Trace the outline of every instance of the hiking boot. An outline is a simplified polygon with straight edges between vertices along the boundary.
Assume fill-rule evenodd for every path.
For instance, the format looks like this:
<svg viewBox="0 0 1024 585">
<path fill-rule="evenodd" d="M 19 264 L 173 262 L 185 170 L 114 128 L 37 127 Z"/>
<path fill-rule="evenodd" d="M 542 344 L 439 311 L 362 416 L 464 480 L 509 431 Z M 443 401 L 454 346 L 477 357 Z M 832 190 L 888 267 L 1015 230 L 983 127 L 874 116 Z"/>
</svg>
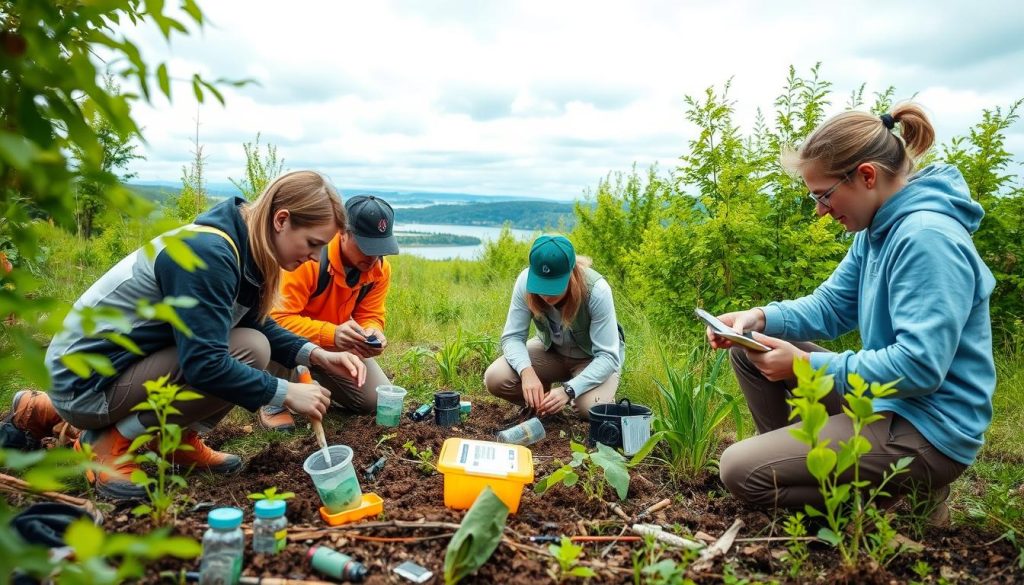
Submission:
<svg viewBox="0 0 1024 585">
<path fill-rule="evenodd" d="M 182 466 L 190 466 L 197 470 L 205 470 L 217 473 L 227 474 L 236 472 L 242 468 L 242 460 L 236 455 L 217 451 L 206 445 L 197 432 L 190 430 L 183 432 L 181 440 L 181 446 L 189 445 L 192 449 L 175 451 L 171 456 L 171 460 L 174 464 Z"/>
<path fill-rule="evenodd" d="M 137 500 L 146 498 L 146 492 L 144 488 L 131 482 L 129 476 L 140 467 L 132 460 L 134 455 L 130 450 L 132 441 L 124 437 L 114 426 L 103 429 L 83 431 L 74 445 L 76 451 L 82 452 L 82 445 L 85 444 L 91 447 L 95 462 L 110 468 L 109 471 L 99 471 L 87 470 L 86 476 L 90 483 L 94 484 L 98 493 L 105 497 L 116 500 Z"/>
<path fill-rule="evenodd" d="M 930 527 L 937 528 L 946 528 L 950 526 L 951 521 L 949 508 L 947 502 L 950 492 L 950 487 L 947 485 L 931 492 L 928 497 L 927 510 L 929 511 L 927 519 L 927 523 Z"/>
<path fill-rule="evenodd" d="M 265 406 L 258 409 L 258 419 L 261 426 L 267 429 L 280 432 L 289 433 L 295 431 L 295 423 L 293 415 L 286 409 L 281 409 L 278 413 L 277 409 Z"/>
<path fill-rule="evenodd" d="M 7 420 L 17 428 L 28 435 L 30 442 L 40 442 L 45 438 L 52 436 L 54 427 L 64 422 L 51 404 L 49 395 L 43 392 L 31 390 L 23 390 L 15 393 L 12 404 L 12 408 Z"/>
</svg>

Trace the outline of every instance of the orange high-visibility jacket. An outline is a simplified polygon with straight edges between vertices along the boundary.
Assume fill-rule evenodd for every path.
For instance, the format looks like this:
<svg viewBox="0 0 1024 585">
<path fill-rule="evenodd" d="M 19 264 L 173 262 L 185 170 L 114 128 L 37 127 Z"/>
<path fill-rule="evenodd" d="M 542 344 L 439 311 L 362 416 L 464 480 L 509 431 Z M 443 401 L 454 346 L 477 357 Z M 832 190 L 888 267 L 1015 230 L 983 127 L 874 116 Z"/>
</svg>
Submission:
<svg viewBox="0 0 1024 585">
<path fill-rule="evenodd" d="M 335 332 L 338 324 L 353 319 L 364 329 L 372 328 L 383 332 L 385 324 L 385 304 L 390 282 L 391 267 L 385 257 L 370 270 L 361 274 L 359 282 L 353 288 L 346 285 L 339 233 L 328 243 L 329 273 L 331 277 L 326 289 L 315 298 L 310 298 L 315 292 L 320 269 L 318 260 L 306 262 L 293 272 L 282 271 L 279 300 L 269 315 L 283 327 L 326 349 L 335 349 Z M 372 290 L 356 305 L 356 299 L 361 287 L 368 283 L 373 283 Z"/>
</svg>

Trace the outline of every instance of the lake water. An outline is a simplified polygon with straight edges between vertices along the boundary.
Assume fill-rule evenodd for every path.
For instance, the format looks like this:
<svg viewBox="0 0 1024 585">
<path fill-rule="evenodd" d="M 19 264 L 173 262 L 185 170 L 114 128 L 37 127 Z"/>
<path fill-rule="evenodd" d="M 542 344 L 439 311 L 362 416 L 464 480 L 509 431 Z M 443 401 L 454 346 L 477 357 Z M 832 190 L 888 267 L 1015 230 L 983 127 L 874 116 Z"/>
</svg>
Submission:
<svg viewBox="0 0 1024 585">
<path fill-rule="evenodd" d="M 473 236 L 485 241 L 492 241 L 498 238 L 502 228 L 496 227 L 456 225 L 403 223 L 396 222 L 394 232 L 411 232 L 442 233 Z M 464 259 L 479 259 L 483 250 L 483 244 L 472 246 L 440 246 L 406 247 L 401 249 L 401 254 L 408 254 L 434 260 L 442 260 L 455 258 Z M 524 241 L 532 240 L 535 232 L 527 230 L 511 229 L 512 236 Z"/>
</svg>

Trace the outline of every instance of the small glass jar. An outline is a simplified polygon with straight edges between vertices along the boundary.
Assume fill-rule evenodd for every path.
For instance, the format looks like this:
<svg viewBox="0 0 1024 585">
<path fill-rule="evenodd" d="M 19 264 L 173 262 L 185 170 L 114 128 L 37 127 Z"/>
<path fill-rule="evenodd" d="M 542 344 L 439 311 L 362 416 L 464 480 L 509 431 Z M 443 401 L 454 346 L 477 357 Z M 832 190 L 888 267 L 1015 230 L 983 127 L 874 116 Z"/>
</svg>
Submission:
<svg viewBox="0 0 1024 585">
<path fill-rule="evenodd" d="M 244 536 L 241 527 L 243 515 L 242 510 L 232 507 L 225 507 L 211 510 L 208 515 L 208 529 L 203 536 L 203 549 L 200 572 L 200 585 L 217 585 L 238 584 L 243 563 L 244 547 Z"/>
<path fill-rule="evenodd" d="M 288 522 L 285 516 L 286 504 L 285 500 L 260 500 L 255 503 L 255 519 L 253 525 L 253 553 L 277 554 L 287 545 L 287 530 Z"/>
</svg>

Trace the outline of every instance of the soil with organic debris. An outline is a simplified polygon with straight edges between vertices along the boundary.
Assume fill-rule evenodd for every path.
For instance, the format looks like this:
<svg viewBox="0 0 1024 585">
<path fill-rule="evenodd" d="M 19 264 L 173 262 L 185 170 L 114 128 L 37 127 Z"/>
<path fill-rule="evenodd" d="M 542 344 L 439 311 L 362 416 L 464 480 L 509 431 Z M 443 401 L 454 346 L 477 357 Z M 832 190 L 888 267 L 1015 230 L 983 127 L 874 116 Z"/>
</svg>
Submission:
<svg viewBox="0 0 1024 585">
<path fill-rule="evenodd" d="M 419 423 L 404 417 L 398 428 L 376 426 L 373 416 L 345 416 L 332 412 L 326 423 L 327 443 L 351 446 L 362 489 L 384 499 L 384 514 L 352 524 L 329 528 L 320 518 L 318 494 L 301 464 L 318 446 L 307 428 L 293 436 L 265 441 L 240 473 L 227 479 L 196 473 L 189 478 L 189 502 L 178 515 L 175 532 L 201 539 L 206 527 L 206 512 L 213 506 L 235 505 L 246 511 L 246 529 L 251 525 L 253 502 L 246 495 L 272 487 L 296 493 L 288 502 L 289 544 L 279 555 L 255 555 L 247 547 L 243 575 L 321 580 L 326 578 L 313 572 L 305 556 L 311 545 L 321 544 L 354 557 L 368 567 L 367 583 L 409 583 L 391 570 L 408 559 L 434 572 L 432 583 L 443 582 L 443 561 L 451 530 L 438 524 L 459 522 L 466 512 L 447 509 L 443 502 L 443 475 L 421 464 L 402 447 L 410 441 L 420 450 L 432 450 L 434 463 L 446 437 L 493 440 L 495 432 L 524 420 L 518 408 L 473 395 L 472 413 L 457 427 L 436 426 L 431 418 Z M 943 577 L 949 582 L 1024 583 L 1024 574 L 1016 568 L 1014 547 L 997 536 L 960 526 L 925 531 L 920 552 L 903 554 L 886 567 L 861 566 L 855 574 L 837 569 L 835 551 L 819 544 L 811 545 L 813 571 L 789 580 L 782 559 L 786 542 L 765 538 L 782 536 L 784 514 L 748 509 L 726 494 L 714 473 L 699 484 L 673 485 L 664 466 L 650 461 L 632 470 L 629 497 L 620 507 L 630 516 L 667 497 L 673 503 L 645 519 L 680 535 L 714 542 L 737 518 L 745 523 L 733 548 L 699 573 L 692 571 L 687 575 L 699 583 L 720 583 L 730 574 L 753 581 L 856 583 L 908 583 L 920 579 L 911 569 L 918 560 L 929 563 L 932 583 Z M 464 583 L 536 584 L 554 582 L 548 572 L 555 564 L 545 545 L 529 541 L 531 535 L 619 535 L 625 523 L 604 501 L 588 500 L 581 489 L 558 486 L 539 496 L 527 485 L 517 514 L 508 516 L 506 538 L 488 562 Z M 588 424 L 566 412 L 544 420 L 547 438 L 532 446 L 537 480 L 545 476 L 570 457 L 569 440 L 585 441 Z M 586 543 L 582 560 L 599 574 L 592 582 L 633 583 L 634 555 L 643 552 L 643 542 Z M 134 518 L 124 506 L 106 514 L 105 528 L 110 531 L 149 532 L 147 520 Z M 253 429 L 250 425 L 234 423 L 219 427 L 207 441 L 214 447 L 235 444 Z M 163 561 L 149 575 L 156 582 L 158 570 L 198 570 L 198 562 Z M 427 526 L 416 528 L 385 526 L 360 531 L 356 526 L 391 521 L 423 521 Z M 383 455 L 389 459 L 372 481 L 362 471 Z M 605 500 L 618 500 L 610 487 L 605 490 Z M 666 557 L 680 559 L 682 554 L 666 548 Z"/>
</svg>

